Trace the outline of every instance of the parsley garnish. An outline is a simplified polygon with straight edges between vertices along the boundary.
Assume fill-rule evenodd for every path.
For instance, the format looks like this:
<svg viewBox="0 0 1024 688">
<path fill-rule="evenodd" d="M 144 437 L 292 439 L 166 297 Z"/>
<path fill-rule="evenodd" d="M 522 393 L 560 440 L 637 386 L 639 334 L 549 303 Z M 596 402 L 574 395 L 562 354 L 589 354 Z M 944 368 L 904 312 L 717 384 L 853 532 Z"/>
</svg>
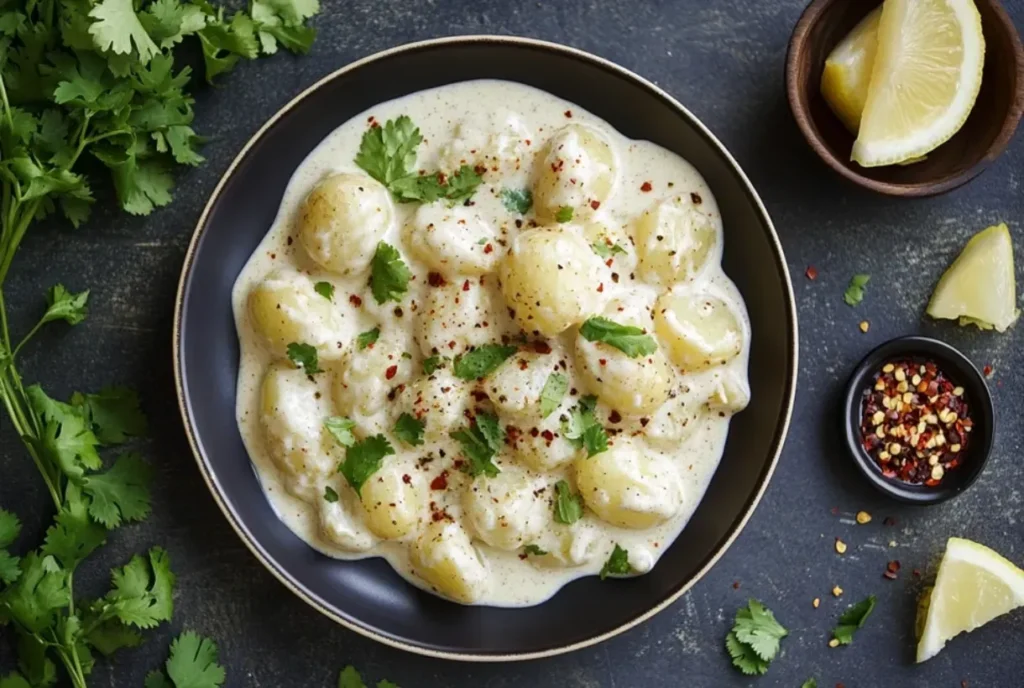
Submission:
<svg viewBox="0 0 1024 688">
<path fill-rule="evenodd" d="M 563 206 L 558 209 L 555 216 L 555 220 L 560 223 L 565 223 L 569 222 L 573 219 L 574 213 L 573 208 L 569 206 Z"/>
<path fill-rule="evenodd" d="M 451 437 L 460 442 L 463 455 L 470 461 L 464 470 L 472 476 L 486 475 L 490 477 L 495 477 L 501 472 L 493 462 L 494 456 L 500 451 L 505 439 L 505 431 L 501 428 L 497 418 L 492 415 L 484 413 L 478 413 L 470 426 L 451 433 Z"/>
<path fill-rule="evenodd" d="M 541 392 L 540 401 L 540 408 L 541 418 L 546 417 L 552 413 L 560 404 L 568 387 L 568 380 L 566 376 L 556 372 L 554 372 L 549 375 Z"/>
<path fill-rule="evenodd" d="M 319 281 L 314 284 L 314 289 L 316 293 L 333 302 L 333 297 L 335 289 L 334 285 L 332 283 L 324 281 Z"/>
<path fill-rule="evenodd" d="M 618 243 L 612 244 L 602 241 L 600 242 L 595 242 L 591 244 L 592 249 L 599 257 L 607 259 L 613 255 L 620 254 L 624 255 L 628 252 Z"/>
<path fill-rule="evenodd" d="M 559 523 L 566 524 L 572 524 L 579 520 L 583 515 L 583 506 L 581 497 L 573 493 L 567 481 L 563 480 L 559 480 L 555 486 L 556 494 L 554 502 L 554 520 Z"/>
<path fill-rule="evenodd" d="M 424 422 L 407 413 L 402 413 L 398 419 L 394 428 L 394 433 L 397 438 L 403 442 L 411 446 L 418 446 L 424 443 L 423 439 L 425 424 Z"/>
<path fill-rule="evenodd" d="M 217 688 L 223 684 L 226 678 L 225 670 L 218 662 L 218 649 L 213 641 L 190 631 L 185 631 L 171 645 L 170 656 L 165 665 L 166 674 L 158 670 L 148 673 L 144 688 L 201 688 Z"/>
<path fill-rule="evenodd" d="M 89 294 L 88 290 L 76 294 L 69 292 L 62 284 L 57 284 L 47 291 L 47 310 L 41 320 L 40 325 L 58 320 L 62 320 L 71 325 L 76 325 L 80 323 L 86 318 L 88 313 L 87 302 Z"/>
<path fill-rule="evenodd" d="M 330 486 L 326 486 L 323 497 L 324 500 L 329 503 L 335 503 L 339 501 L 339 496 L 337 492 Z"/>
<path fill-rule="evenodd" d="M 848 286 L 844 293 L 844 300 L 846 304 L 852 307 L 858 305 L 863 300 L 865 288 L 870 279 L 870 275 L 864 274 L 857 274 L 852 277 Z"/>
<path fill-rule="evenodd" d="M 604 580 L 609 576 L 617 576 L 628 575 L 632 570 L 628 560 L 628 551 L 616 544 L 612 552 L 600 571 L 600 579 Z"/>
<path fill-rule="evenodd" d="M 377 342 L 380 335 L 380 328 L 373 328 L 373 329 L 359 334 L 357 337 L 357 346 L 359 350 L 364 350 Z"/>
<path fill-rule="evenodd" d="M 597 401 L 595 396 L 586 396 L 581 398 L 578 404 L 573 408 L 567 421 L 563 421 L 562 428 L 563 436 L 577 448 L 587 448 L 588 458 L 607 450 L 608 440 L 604 427 L 596 420 L 594 413 Z"/>
<path fill-rule="evenodd" d="M 398 202 L 431 202 L 446 198 L 452 205 L 468 200 L 482 181 L 482 177 L 470 166 L 464 165 L 450 175 L 438 173 L 418 174 L 415 168 L 418 147 L 424 138 L 408 116 L 403 115 L 393 120 L 388 120 L 382 126 L 372 127 L 365 132 L 355 159 L 356 164 L 372 177 L 387 187 Z"/>
<path fill-rule="evenodd" d="M 407 291 L 412 274 L 396 249 L 383 241 L 378 244 L 371 262 L 371 269 L 370 284 L 373 295 L 378 304 L 382 304 L 388 301 L 400 301 Z"/>
<path fill-rule="evenodd" d="M 455 357 L 453 368 L 454 374 L 458 377 L 465 380 L 474 380 L 485 377 L 498 368 L 503 362 L 516 353 L 517 347 L 495 344 L 489 344 L 478 347 L 467 353 Z"/>
<path fill-rule="evenodd" d="M 383 435 L 379 434 L 353 444 L 347 448 L 344 462 L 339 466 L 339 470 L 353 488 L 359 494 L 362 486 L 369 477 L 379 470 L 385 457 L 395 454 L 395 450 Z"/>
<path fill-rule="evenodd" d="M 352 447 L 357 440 L 351 430 L 355 427 L 355 422 L 345 417 L 329 417 L 324 422 L 324 426 L 341 446 L 348 447 Z"/>
<path fill-rule="evenodd" d="M 839 623 L 833 632 L 833 636 L 842 645 L 848 645 L 852 643 L 854 633 L 862 627 L 872 612 L 876 604 L 876 597 L 872 595 L 852 606 L 840 616 Z"/>
<path fill-rule="evenodd" d="M 580 328 L 580 334 L 589 341 L 605 343 L 621 351 L 631 358 L 635 358 L 654 353 L 657 349 L 657 345 L 653 337 L 645 333 L 643 329 L 634 326 L 622 325 L 606 318 L 600 317 L 593 317 L 584 322 Z"/>
<path fill-rule="evenodd" d="M 295 366 L 302 369 L 308 375 L 313 375 L 322 372 L 318 364 L 318 352 L 314 346 L 304 343 L 298 343 L 294 342 L 287 345 L 287 356 Z"/>
<path fill-rule="evenodd" d="M 353 666 L 346 666 L 339 675 L 338 682 L 338 688 L 367 688 L 359 672 Z M 399 688 L 398 685 L 386 680 L 382 680 L 376 684 L 376 688 Z"/>
<path fill-rule="evenodd" d="M 529 544 L 524 547 L 524 554 L 529 555 L 543 556 L 549 553 L 545 550 L 541 549 L 538 545 L 534 544 Z"/>
<path fill-rule="evenodd" d="M 526 188 L 519 190 L 504 188 L 501 192 L 501 198 L 504 206 L 509 212 L 524 215 L 531 209 L 533 202 L 532 192 Z"/>
<path fill-rule="evenodd" d="M 788 635 L 788 631 L 776 621 L 773 613 L 756 600 L 750 599 L 746 607 L 738 610 L 732 629 L 726 638 L 726 647 L 736 667 L 745 674 L 750 675 L 764 674 L 779 651 L 781 639 Z"/>
<path fill-rule="evenodd" d="M 423 364 L 423 370 L 425 375 L 432 375 L 436 370 L 445 366 L 447 359 L 443 357 L 435 355 L 424 359 Z"/>
</svg>

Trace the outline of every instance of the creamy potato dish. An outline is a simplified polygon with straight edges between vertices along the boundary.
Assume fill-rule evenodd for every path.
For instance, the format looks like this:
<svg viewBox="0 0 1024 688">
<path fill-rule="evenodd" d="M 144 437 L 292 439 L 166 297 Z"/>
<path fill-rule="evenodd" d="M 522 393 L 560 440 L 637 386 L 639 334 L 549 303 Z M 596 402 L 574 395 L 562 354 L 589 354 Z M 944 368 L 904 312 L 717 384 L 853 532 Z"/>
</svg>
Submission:
<svg viewBox="0 0 1024 688">
<path fill-rule="evenodd" d="M 278 218 L 234 285 L 234 308 L 241 345 L 237 414 L 241 433 L 265 491 L 283 521 L 320 552 L 346 560 L 380 555 L 413 584 L 461 603 L 511 606 L 541 603 L 571 579 L 587 575 L 623 576 L 647 573 L 680 532 L 702 497 L 722 455 L 730 415 L 747 405 L 748 320 L 740 294 L 721 270 L 722 226 L 716 202 L 701 176 L 681 157 L 649 142 L 631 140 L 573 104 L 518 83 L 475 81 L 445 86 L 381 104 L 341 125 L 300 165 L 286 190 Z"/>
</svg>

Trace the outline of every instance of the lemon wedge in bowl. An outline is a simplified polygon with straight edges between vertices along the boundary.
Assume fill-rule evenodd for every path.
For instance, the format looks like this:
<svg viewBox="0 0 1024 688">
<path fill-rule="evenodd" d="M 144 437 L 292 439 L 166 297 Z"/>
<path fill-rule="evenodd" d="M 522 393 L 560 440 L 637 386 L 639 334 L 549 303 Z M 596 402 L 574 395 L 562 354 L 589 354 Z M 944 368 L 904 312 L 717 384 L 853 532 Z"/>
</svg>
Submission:
<svg viewBox="0 0 1024 688">
<path fill-rule="evenodd" d="M 851 133 L 857 134 L 865 104 L 877 47 L 877 33 L 882 10 L 881 5 L 864 18 L 832 51 L 826 59 L 822 75 L 820 90 L 827 103 Z"/>
<path fill-rule="evenodd" d="M 959 256 L 940 278 L 927 308 L 927 314 L 936 319 L 959 319 L 961 325 L 974 324 L 982 329 L 995 329 L 1002 333 L 1015 322 L 1019 314 L 1016 302 L 1015 273 L 1012 242 L 1008 226 L 1004 223 L 983 230 L 971 238 Z"/>
<path fill-rule="evenodd" d="M 936 579 L 935 586 L 919 608 L 917 662 L 923 662 L 935 656 L 950 639 L 963 632 L 969 632 L 1002 615 L 1024 605 L 1024 571 L 991 549 L 973 541 L 955 537 L 949 539 Z"/>
<path fill-rule="evenodd" d="M 851 158 L 862 166 L 869 167 L 900 163 L 927 154 L 949 139 L 962 127 L 975 103 L 981 85 L 985 48 L 980 15 L 972 0 L 885 0 L 878 25 L 877 49 L 857 138 Z"/>
</svg>

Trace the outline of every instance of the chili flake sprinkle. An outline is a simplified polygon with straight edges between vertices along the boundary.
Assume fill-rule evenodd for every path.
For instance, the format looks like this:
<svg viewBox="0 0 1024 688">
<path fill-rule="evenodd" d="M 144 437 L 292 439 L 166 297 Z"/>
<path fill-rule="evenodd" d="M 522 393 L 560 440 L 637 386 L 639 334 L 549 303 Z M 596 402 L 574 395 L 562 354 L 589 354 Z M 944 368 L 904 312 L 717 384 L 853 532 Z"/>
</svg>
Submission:
<svg viewBox="0 0 1024 688">
<path fill-rule="evenodd" d="M 875 377 L 871 388 L 865 391 L 860 426 L 862 446 L 878 465 L 886 477 L 899 479 L 909 483 L 936 486 L 941 483 L 947 472 L 961 466 L 968 446 L 973 422 L 970 416 L 970 408 L 962 387 L 955 385 L 932 360 L 895 360 L 885 364 Z"/>
</svg>

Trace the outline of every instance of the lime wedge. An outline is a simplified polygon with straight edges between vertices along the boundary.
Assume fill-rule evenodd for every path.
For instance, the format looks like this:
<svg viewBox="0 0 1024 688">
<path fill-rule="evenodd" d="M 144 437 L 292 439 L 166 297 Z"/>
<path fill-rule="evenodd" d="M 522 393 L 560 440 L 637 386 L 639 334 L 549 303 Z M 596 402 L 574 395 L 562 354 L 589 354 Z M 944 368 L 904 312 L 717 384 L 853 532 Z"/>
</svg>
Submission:
<svg viewBox="0 0 1024 688">
<path fill-rule="evenodd" d="M 820 88 L 823 96 L 830 107 L 851 133 L 857 134 L 868 91 L 877 45 L 877 33 L 882 10 L 880 6 L 865 17 L 833 50 L 827 58 L 823 70 Z"/>
<path fill-rule="evenodd" d="M 995 329 L 1002 333 L 1015 322 L 1019 314 L 1016 303 L 1015 276 L 1012 241 L 1007 225 L 1003 223 L 986 229 L 973 236 L 958 257 L 942 276 L 932 295 L 927 311 L 931 317 L 939 319 L 959 319 L 961 325 L 973 324 L 982 329 Z"/>
<path fill-rule="evenodd" d="M 920 635 L 917 651 L 917 662 L 923 662 L 935 656 L 949 640 L 961 633 L 971 631 L 1006 613 L 1024 605 L 1024 571 L 988 547 L 966 539 L 950 538 L 938 572 L 934 588 L 919 610 L 923 617 L 919 622 Z"/>
</svg>

